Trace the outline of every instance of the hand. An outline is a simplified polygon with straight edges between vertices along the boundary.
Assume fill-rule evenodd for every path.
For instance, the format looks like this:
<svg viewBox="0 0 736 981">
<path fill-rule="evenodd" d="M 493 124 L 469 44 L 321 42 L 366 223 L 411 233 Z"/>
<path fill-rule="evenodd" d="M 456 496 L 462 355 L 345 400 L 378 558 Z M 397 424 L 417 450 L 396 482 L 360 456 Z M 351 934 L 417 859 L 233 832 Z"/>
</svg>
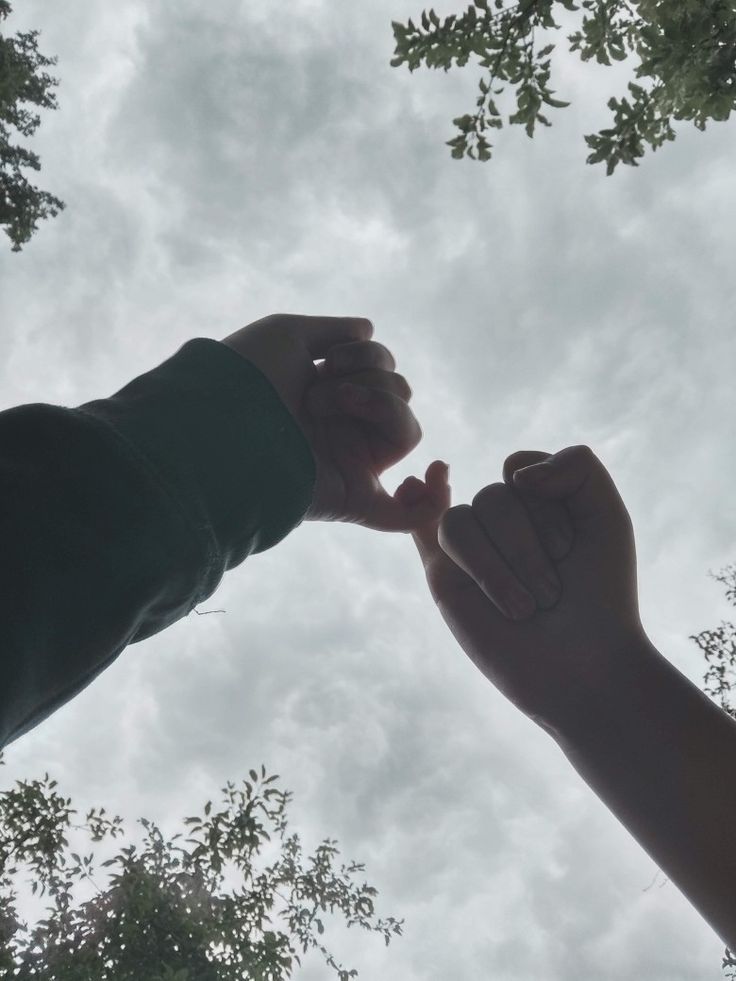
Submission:
<svg viewBox="0 0 736 981">
<path fill-rule="evenodd" d="M 275 314 L 250 324 L 222 341 L 257 366 L 269 379 L 309 443 L 317 467 L 313 501 L 303 519 L 355 522 L 377 530 L 408 531 L 437 517 L 436 509 L 426 498 L 407 505 L 387 493 L 380 483 L 380 474 L 408 454 L 421 441 L 421 428 L 407 405 L 412 393 L 405 379 L 394 371 L 395 362 L 389 350 L 372 340 L 373 324 L 364 318 L 328 317 Z M 367 403 L 356 402 L 341 386 L 347 382 L 363 386 L 369 395 Z"/>
<path fill-rule="evenodd" d="M 538 452 L 516 452 L 506 459 L 502 482 L 485 486 L 470 504 L 450 508 L 450 489 L 440 469 L 429 467 L 425 483 L 411 476 L 395 492 L 406 503 L 427 496 L 446 513 L 413 532 L 433 598 L 456 639 L 480 670 L 521 710 L 548 731 L 556 734 L 584 707 L 591 694 L 605 688 L 627 659 L 638 656 L 648 642 L 639 618 L 634 537 L 629 515 L 608 472 L 587 446 L 571 446 L 554 455 Z"/>
</svg>

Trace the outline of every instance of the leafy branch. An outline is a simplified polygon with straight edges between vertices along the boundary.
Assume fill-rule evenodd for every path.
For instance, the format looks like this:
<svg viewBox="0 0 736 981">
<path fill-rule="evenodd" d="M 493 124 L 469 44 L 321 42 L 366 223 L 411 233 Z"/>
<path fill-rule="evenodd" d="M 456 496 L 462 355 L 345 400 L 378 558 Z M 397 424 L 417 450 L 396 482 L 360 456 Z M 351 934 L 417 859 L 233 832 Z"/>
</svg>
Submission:
<svg viewBox="0 0 736 981">
<path fill-rule="evenodd" d="M 360 863 L 337 864 L 339 852 L 335 839 L 325 839 L 309 857 L 303 856 L 298 834 L 288 833 L 287 806 L 293 795 L 276 787 L 277 775 L 267 776 L 264 766 L 251 772 L 240 788 L 228 781 L 219 810 L 208 800 L 200 813 L 183 819 L 186 830 L 166 840 L 154 821 L 138 819 L 146 834 L 140 847 L 133 843 L 99 865 L 110 870 L 104 891 L 94 882 L 95 856 L 68 852 L 67 830 L 72 827 L 87 831 L 95 843 L 124 834 L 121 817 L 106 818 L 104 808 L 88 812 L 85 824 L 73 825 L 71 799 L 60 797 L 47 773 L 42 781 L 17 781 L 15 788 L 0 794 L 0 977 L 20 968 L 23 979 L 50 981 L 140 981 L 143 965 L 146 981 L 221 981 L 248 978 L 270 981 L 289 978 L 308 950 L 317 949 L 340 981 L 356 977 L 358 971 L 340 966 L 323 942 L 326 915 L 340 914 L 348 927 L 356 925 L 382 935 L 387 946 L 393 936 L 401 935 L 403 920 L 376 917 L 374 901 L 377 889 L 355 878 L 365 869 Z M 19 921 L 13 880 L 22 865 L 32 872 L 32 892 L 48 893 L 53 902 L 32 930 Z M 75 902 L 72 889 L 85 878 L 95 886 L 96 896 L 81 904 Z M 281 845 L 276 860 L 267 865 L 259 858 L 264 845 L 273 840 Z M 234 891 L 223 891 L 224 876 L 236 872 L 239 885 Z"/>
<path fill-rule="evenodd" d="M 736 103 L 736 10 L 725 0 L 693 0 L 664 4 L 657 0 L 638 0 L 635 11 L 626 0 L 582 0 L 583 18 L 580 30 L 568 36 L 571 52 L 579 51 L 581 59 L 608 66 L 634 55 L 641 60 L 634 73 L 636 79 L 650 78 L 654 81 L 648 89 L 634 81 L 627 84 L 630 98 L 611 98 L 606 105 L 614 114 L 613 125 L 583 138 L 591 150 L 586 163 L 605 162 L 608 176 L 620 162 L 637 167 L 646 143 L 654 150 L 675 138 L 670 120 L 689 119 L 702 131 L 708 119 L 727 120 Z M 489 0 L 476 0 L 461 17 L 453 13 L 442 22 L 433 9 L 422 12 L 420 24 L 391 22 L 396 44 L 392 67 L 406 63 L 411 73 L 423 62 L 429 68 L 464 66 L 472 55 L 478 56 L 480 66 L 491 71 L 479 81 L 478 111 L 452 119 L 461 134 L 446 142 L 453 158 L 491 159 L 491 146 L 484 135 L 487 128 L 502 129 L 503 121 L 493 97 L 504 93 L 504 86 L 492 88 L 497 81 L 516 86 L 516 111 L 508 116 L 509 124 L 523 125 L 530 139 L 537 123 L 551 126 L 541 107 L 564 108 L 571 104 L 554 98 L 554 90 L 549 88 L 552 42 L 534 53 L 535 28 L 560 29 L 551 13 L 556 2 L 570 12 L 582 9 L 571 0 L 522 0 L 504 9 L 503 0 L 494 0 L 495 13 L 489 9 Z"/>
</svg>

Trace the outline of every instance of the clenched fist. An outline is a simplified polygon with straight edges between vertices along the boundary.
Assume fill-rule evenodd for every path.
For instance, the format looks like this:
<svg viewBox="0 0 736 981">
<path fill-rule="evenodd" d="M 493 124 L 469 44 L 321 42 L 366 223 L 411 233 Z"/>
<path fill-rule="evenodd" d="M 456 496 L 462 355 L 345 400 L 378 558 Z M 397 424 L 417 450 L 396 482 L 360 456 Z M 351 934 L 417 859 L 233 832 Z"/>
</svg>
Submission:
<svg viewBox="0 0 736 981">
<path fill-rule="evenodd" d="M 571 446 L 554 455 L 527 451 L 514 453 L 504 462 L 503 481 L 485 486 L 469 505 L 450 506 L 450 491 L 442 465 L 431 464 L 424 482 L 410 476 L 395 493 L 407 504 L 429 497 L 443 516 L 413 531 L 433 598 L 456 639 L 480 670 L 518 707 L 546 729 L 556 733 L 585 708 L 591 694 L 606 686 L 627 660 L 646 648 L 647 639 L 639 618 L 634 537 L 630 517 L 607 470 L 587 446 Z"/>
<path fill-rule="evenodd" d="M 421 439 L 421 429 L 408 405 L 412 392 L 404 377 L 395 372 L 395 361 L 389 349 L 371 340 L 374 326 L 365 318 L 327 317 L 275 314 L 250 324 L 222 341 L 266 374 L 310 444 L 316 467 L 316 479 L 312 503 L 304 520 L 346 521 L 385 531 L 409 531 L 437 517 L 437 509 L 429 497 L 408 504 L 385 492 L 379 476 L 414 449 Z"/>
</svg>

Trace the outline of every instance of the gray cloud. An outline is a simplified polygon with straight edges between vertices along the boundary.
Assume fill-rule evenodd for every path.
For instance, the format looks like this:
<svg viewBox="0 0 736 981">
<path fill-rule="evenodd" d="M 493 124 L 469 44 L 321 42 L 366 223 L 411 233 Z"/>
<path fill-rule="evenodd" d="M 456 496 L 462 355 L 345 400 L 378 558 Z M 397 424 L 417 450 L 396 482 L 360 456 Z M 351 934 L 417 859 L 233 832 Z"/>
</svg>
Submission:
<svg viewBox="0 0 736 981">
<path fill-rule="evenodd" d="M 424 443 L 385 478 L 390 488 L 437 457 L 449 460 L 456 502 L 499 477 L 503 458 L 514 450 L 589 442 L 612 471 L 637 527 L 643 617 L 656 644 L 697 683 L 704 670 L 687 636 L 729 614 L 707 571 L 733 559 L 732 373 L 733 129 L 718 125 L 701 134 L 680 124 L 677 141 L 611 178 L 584 163 L 583 134 L 607 124 L 606 96 L 622 90 L 626 66 L 610 71 L 561 58 L 557 95 L 574 100 L 534 142 L 514 128 L 499 132 L 493 162 L 453 161 L 442 142 L 454 135 L 450 120 L 474 104 L 477 69 L 438 72 L 393 70 L 391 22 L 421 11 L 411 4 L 294 4 L 287 10 L 232 1 L 210 9 L 188 2 L 56 11 L 37 1 L 17 6 L 16 24 L 42 28 L 42 50 L 59 53 L 60 111 L 47 117 L 38 136 L 43 182 L 69 205 L 20 255 L 0 254 L 4 408 L 30 400 L 73 405 L 111 393 L 195 336 L 224 337 L 239 325 L 274 311 L 368 315 L 411 383 Z M 643 892 L 656 870 L 543 734 L 495 692 L 460 651 L 432 605 L 411 541 L 354 528 L 304 525 L 279 546 L 230 573 L 215 595 L 195 614 L 126 653 L 84 693 L 10 750 L 4 780 L 52 770 L 81 806 L 101 803 L 129 819 L 145 813 L 169 826 L 261 761 L 294 790 L 293 823 L 309 848 L 328 835 L 339 839 L 345 855 L 365 861 L 383 912 L 407 918 L 406 936 L 385 949 L 377 937 L 334 930 L 334 946 L 366 978 L 622 981 L 635 976 L 661 981 L 719 978 L 722 946 L 671 884 Z M 304 981 L 325 977 L 317 960 L 302 971 Z"/>
</svg>

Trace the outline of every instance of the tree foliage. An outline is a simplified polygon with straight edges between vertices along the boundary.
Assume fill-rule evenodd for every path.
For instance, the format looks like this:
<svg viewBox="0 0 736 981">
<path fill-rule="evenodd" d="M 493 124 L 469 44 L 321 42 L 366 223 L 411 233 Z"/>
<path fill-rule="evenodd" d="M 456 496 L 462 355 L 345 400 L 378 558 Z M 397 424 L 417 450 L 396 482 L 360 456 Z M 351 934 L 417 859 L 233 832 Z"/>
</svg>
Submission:
<svg viewBox="0 0 736 981">
<path fill-rule="evenodd" d="M 731 693 L 736 687 L 736 624 L 722 620 L 718 628 L 706 630 L 689 638 L 697 644 L 709 665 L 708 669 L 704 677 L 704 692 L 719 699 L 721 707 L 736 720 L 736 706 L 731 701 Z M 736 565 L 731 565 L 711 576 L 726 587 L 726 599 L 736 607 Z"/>
<path fill-rule="evenodd" d="M 27 105 L 48 109 L 58 109 L 55 95 L 49 90 L 59 82 L 41 69 L 57 63 L 58 58 L 47 58 L 40 54 L 37 47 L 38 30 L 9 36 L 0 35 L 0 224 L 13 243 L 12 250 L 17 253 L 37 229 L 38 220 L 55 216 L 66 206 L 58 198 L 32 185 L 23 173 L 23 167 L 39 171 L 41 166 L 38 154 L 11 142 L 19 134 L 26 137 L 33 135 L 40 124 L 40 116 L 32 112 Z M 0 25 L 11 13 L 11 4 L 6 0 L 0 0 Z M 10 126 L 18 132 L 12 137 Z"/>
<path fill-rule="evenodd" d="M 138 819 L 146 834 L 140 852 L 134 843 L 99 865 L 112 870 L 104 889 L 95 880 L 95 850 L 86 855 L 69 851 L 68 830 L 76 827 L 97 844 L 124 834 L 121 817 L 107 817 L 104 808 L 89 810 L 84 824 L 71 824 L 71 799 L 58 795 L 54 779 L 18 781 L 13 789 L 0 793 L 0 978 L 22 981 L 237 981 L 279 981 L 290 978 L 303 953 L 316 948 L 341 981 L 357 976 L 357 971 L 341 967 L 322 942 L 326 913 L 339 913 L 346 922 L 383 935 L 387 946 L 392 936 L 401 934 L 402 920 L 376 918 L 374 911 L 375 888 L 355 878 L 365 867 L 354 862 L 336 867 L 337 842 L 326 838 L 309 857 L 303 855 L 299 835 L 288 832 L 286 807 L 292 795 L 277 788 L 278 775 L 267 776 L 263 765 L 259 773 L 252 769 L 240 790 L 231 781 L 222 789 L 224 806 L 217 810 L 209 800 L 200 814 L 183 820 L 187 830 L 166 840 L 152 820 Z M 32 892 L 51 897 L 47 916 L 31 929 L 17 918 L 17 892 L 12 886 L 24 870 L 32 874 Z M 92 900 L 76 903 L 73 891 L 85 879 L 97 890 Z M 276 857 L 269 864 L 261 853 L 272 841 L 278 844 Z M 238 887 L 222 891 L 225 875 L 237 878 Z"/>
<path fill-rule="evenodd" d="M 582 60 L 605 65 L 637 55 L 634 78 L 651 80 L 648 85 L 628 82 L 630 97 L 612 98 L 606 103 L 613 114 L 613 125 L 583 138 L 593 152 L 585 159 L 589 164 L 605 162 L 609 177 L 619 162 L 637 167 L 647 142 L 653 150 L 676 138 L 670 120 L 692 120 L 697 129 L 704 130 L 708 119 L 727 120 L 736 103 L 736 7 L 728 0 L 580 0 L 584 12 L 580 30 L 568 36 L 571 51 L 578 51 Z M 550 85 L 552 42 L 535 51 L 535 29 L 560 29 L 552 14 L 557 3 L 569 11 L 581 10 L 572 0 L 522 0 L 504 8 L 504 0 L 493 0 L 494 12 L 488 0 L 475 0 L 462 16 L 450 15 L 442 23 L 433 9 L 422 12 L 420 25 L 392 22 L 396 46 L 391 66 L 407 64 L 411 73 L 423 62 L 430 68 L 449 70 L 453 61 L 463 67 L 473 54 L 489 75 L 480 79 L 476 112 L 453 119 L 461 134 L 446 142 L 453 158 L 491 159 L 491 145 L 485 137 L 486 129 L 501 129 L 504 122 L 493 98 L 505 89 L 492 87 L 499 82 L 516 86 L 516 112 L 508 116 L 509 124 L 524 125 L 528 136 L 533 137 L 536 124 L 551 125 L 541 108 L 565 108 L 571 103 L 555 99 Z"/>
<path fill-rule="evenodd" d="M 719 699 L 720 706 L 736 720 L 736 706 L 731 699 L 731 693 L 736 687 L 736 623 L 722 620 L 718 628 L 705 630 L 689 638 L 697 644 L 709 665 L 704 678 L 704 691 L 709 695 Z M 736 608 L 736 564 L 725 567 L 717 574 L 710 573 L 713 578 L 725 586 L 727 600 Z M 736 956 L 726 947 L 722 964 L 724 971 L 728 969 L 726 977 L 734 981 L 736 977 Z"/>
</svg>

